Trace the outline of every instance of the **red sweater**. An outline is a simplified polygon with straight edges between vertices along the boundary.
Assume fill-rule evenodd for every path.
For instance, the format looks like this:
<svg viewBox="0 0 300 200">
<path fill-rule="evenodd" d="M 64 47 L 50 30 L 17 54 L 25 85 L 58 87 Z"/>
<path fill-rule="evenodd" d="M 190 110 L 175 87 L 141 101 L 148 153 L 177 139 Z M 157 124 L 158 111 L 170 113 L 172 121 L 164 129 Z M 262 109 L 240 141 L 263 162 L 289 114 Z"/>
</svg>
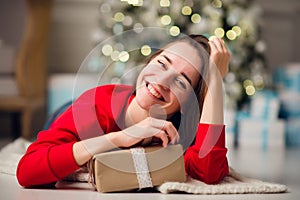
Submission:
<svg viewBox="0 0 300 200">
<path fill-rule="evenodd" d="M 48 130 L 41 131 L 38 135 L 37 140 L 30 145 L 18 165 L 17 172 L 17 178 L 20 185 L 26 187 L 42 185 L 54 183 L 80 168 L 76 163 L 72 151 L 72 147 L 74 143 L 83 139 L 121 130 L 124 126 L 124 121 L 125 111 L 134 96 L 132 93 L 132 87 L 121 85 L 110 85 L 106 86 L 102 86 L 89 90 L 80 96 L 63 114 L 58 117 Z M 217 125 L 199 124 L 195 144 L 189 147 L 186 151 L 184 157 L 186 172 L 192 177 L 203 181 L 207 183 L 217 183 L 228 174 L 228 165 L 226 155 L 224 125 Z"/>
</svg>

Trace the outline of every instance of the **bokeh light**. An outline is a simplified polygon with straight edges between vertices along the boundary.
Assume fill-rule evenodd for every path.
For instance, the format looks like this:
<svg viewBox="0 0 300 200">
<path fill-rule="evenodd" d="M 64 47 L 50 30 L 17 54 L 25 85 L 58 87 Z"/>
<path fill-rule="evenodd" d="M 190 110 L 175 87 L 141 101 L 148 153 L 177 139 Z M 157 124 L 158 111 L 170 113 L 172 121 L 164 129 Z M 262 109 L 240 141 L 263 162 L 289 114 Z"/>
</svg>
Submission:
<svg viewBox="0 0 300 200">
<path fill-rule="evenodd" d="M 133 30 L 137 33 L 141 33 L 142 32 L 144 27 L 143 26 L 141 23 L 136 23 L 133 28 Z"/>
<path fill-rule="evenodd" d="M 170 35 L 173 36 L 178 36 L 180 33 L 180 28 L 177 26 L 172 26 L 169 31 Z"/>
<path fill-rule="evenodd" d="M 250 85 L 246 87 L 245 90 L 247 95 L 251 96 L 255 94 L 255 90 L 256 91 L 254 86 L 252 85 Z"/>
<path fill-rule="evenodd" d="M 253 82 L 250 80 L 248 79 L 244 81 L 243 84 L 244 89 L 245 88 L 252 85 L 253 87 Z"/>
<path fill-rule="evenodd" d="M 114 61 L 118 61 L 119 59 L 119 54 L 120 52 L 115 50 L 115 51 L 112 52 L 111 55 L 110 55 L 112 60 Z"/>
<path fill-rule="evenodd" d="M 116 14 L 115 12 L 114 19 L 116 22 L 122 22 L 123 21 L 125 17 L 123 13 L 121 12 L 117 12 Z"/>
<path fill-rule="evenodd" d="M 181 11 L 183 15 L 191 15 L 192 13 L 192 8 L 188 6 L 184 6 Z"/>
<path fill-rule="evenodd" d="M 213 0 L 212 2 L 212 6 L 216 8 L 221 8 L 222 6 L 222 1 L 220 0 Z"/>
<path fill-rule="evenodd" d="M 111 45 L 107 44 L 102 47 L 102 51 L 103 55 L 108 56 L 110 56 L 113 51 L 113 49 Z"/>
<path fill-rule="evenodd" d="M 191 16 L 191 21 L 194 23 L 200 23 L 201 19 L 201 15 L 196 13 Z"/>
<path fill-rule="evenodd" d="M 236 39 L 236 35 L 235 31 L 231 30 L 228 30 L 226 33 L 226 37 L 230 40 L 235 40 Z"/>
<path fill-rule="evenodd" d="M 160 0 L 160 6 L 163 7 L 169 7 L 170 5 L 170 1 L 168 0 Z"/>
<path fill-rule="evenodd" d="M 130 56 L 128 52 L 126 51 L 121 51 L 119 54 L 119 60 L 122 62 L 127 62 L 129 60 Z"/>
<path fill-rule="evenodd" d="M 220 28 L 216 28 L 214 32 L 215 35 L 220 38 L 224 37 L 225 32 L 224 29 L 219 27 Z"/>
<path fill-rule="evenodd" d="M 240 36 L 242 31 L 240 27 L 239 26 L 235 26 L 231 29 L 236 33 L 236 36 Z"/>
<path fill-rule="evenodd" d="M 164 25 L 169 25 L 170 24 L 172 19 L 171 18 L 169 15 L 163 15 L 161 18 L 161 23 Z"/>
<path fill-rule="evenodd" d="M 151 54 L 151 50 L 152 51 L 150 46 L 148 45 L 143 45 L 141 48 L 141 54 L 145 56 L 147 56 Z"/>
</svg>

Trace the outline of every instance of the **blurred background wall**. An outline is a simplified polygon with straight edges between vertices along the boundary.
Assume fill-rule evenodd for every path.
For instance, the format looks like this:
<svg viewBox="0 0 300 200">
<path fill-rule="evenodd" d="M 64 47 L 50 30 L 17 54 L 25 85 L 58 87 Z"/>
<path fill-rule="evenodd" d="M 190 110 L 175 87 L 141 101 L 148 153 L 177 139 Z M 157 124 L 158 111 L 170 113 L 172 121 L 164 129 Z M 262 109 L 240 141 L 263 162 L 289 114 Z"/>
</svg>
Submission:
<svg viewBox="0 0 300 200">
<path fill-rule="evenodd" d="M 95 0 L 56 0 L 54 4 L 52 27 L 50 36 L 49 57 L 49 73 L 64 72 L 76 72 L 79 66 L 90 50 L 94 47 L 92 41 L 93 34 L 99 27 L 100 20 L 98 22 L 99 10 L 99 1 Z M 300 41 L 298 37 L 300 34 L 300 2 L 297 0 L 255 0 L 263 8 L 262 31 L 263 38 L 266 42 L 267 46 L 266 55 L 268 62 L 268 67 L 273 69 L 288 62 L 300 61 L 300 54 L 298 53 L 300 49 Z"/>
</svg>

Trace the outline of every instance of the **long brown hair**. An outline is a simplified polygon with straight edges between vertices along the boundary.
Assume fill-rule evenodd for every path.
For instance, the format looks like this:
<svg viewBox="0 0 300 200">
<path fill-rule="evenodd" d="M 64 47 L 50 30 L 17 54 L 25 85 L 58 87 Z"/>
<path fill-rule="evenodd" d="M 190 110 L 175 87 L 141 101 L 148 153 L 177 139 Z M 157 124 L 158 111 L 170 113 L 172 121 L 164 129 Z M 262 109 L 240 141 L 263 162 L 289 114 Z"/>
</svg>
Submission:
<svg viewBox="0 0 300 200">
<path fill-rule="evenodd" d="M 189 35 L 180 38 L 171 43 L 173 43 L 181 41 L 186 42 L 193 46 L 196 49 L 201 60 L 201 66 L 199 66 L 199 73 L 200 75 L 197 83 L 194 89 L 194 93 L 196 97 L 196 99 L 191 96 L 187 102 L 181 107 L 181 110 L 176 113 L 168 120 L 172 122 L 179 132 L 180 136 L 180 142 L 185 150 L 189 146 L 194 143 L 196 133 L 200 119 L 203 107 L 204 99 L 207 92 L 207 85 L 205 81 L 205 78 L 208 72 L 209 60 L 210 51 L 210 47 L 208 43 L 208 39 L 202 35 Z M 146 65 L 157 56 L 163 52 L 165 48 L 161 48 L 151 55 L 151 56 L 146 63 Z"/>
</svg>

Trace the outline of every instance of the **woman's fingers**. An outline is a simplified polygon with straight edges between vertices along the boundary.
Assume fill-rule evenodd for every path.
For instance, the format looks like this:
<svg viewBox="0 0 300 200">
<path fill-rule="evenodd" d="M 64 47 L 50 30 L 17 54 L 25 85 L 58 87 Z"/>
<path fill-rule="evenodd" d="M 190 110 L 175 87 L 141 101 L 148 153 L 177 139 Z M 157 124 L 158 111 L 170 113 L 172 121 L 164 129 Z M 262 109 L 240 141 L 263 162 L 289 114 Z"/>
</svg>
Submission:
<svg viewBox="0 0 300 200">
<path fill-rule="evenodd" d="M 151 124 L 153 127 L 163 131 L 166 133 L 171 143 L 174 144 L 174 143 L 179 141 L 179 134 L 177 130 L 171 122 L 159 119 L 154 118 L 150 118 L 151 122 Z"/>
<path fill-rule="evenodd" d="M 168 136 L 165 131 L 162 131 L 162 129 L 157 135 L 156 133 L 155 137 L 160 138 L 162 142 L 162 146 L 165 147 L 166 147 L 169 142 Z"/>
<path fill-rule="evenodd" d="M 220 38 L 215 37 L 215 38 L 209 41 L 209 42 L 211 49 L 211 59 L 213 62 L 218 68 L 222 77 L 223 77 L 227 74 L 228 70 L 229 62 L 230 58 L 230 54 L 223 40 Z"/>
<path fill-rule="evenodd" d="M 221 40 L 221 39 L 216 37 L 210 41 L 209 42 L 213 47 L 213 52 L 223 52 L 224 50 L 224 44 Z"/>
<path fill-rule="evenodd" d="M 127 128 L 122 131 L 124 137 L 125 137 L 123 142 L 125 146 L 130 146 L 140 141 L 145 138 L 153 137 L 158 138 L 162 141 L 162 145 L 165 146 L 167 145 L 169 141 L 173 144 L 179 141 L 179 136 L 178 132 L 171 122 L 163 120 L 150 117 L 148 117 L 148 118 L 140 122 L 133 126 Z"/>
</svg>

